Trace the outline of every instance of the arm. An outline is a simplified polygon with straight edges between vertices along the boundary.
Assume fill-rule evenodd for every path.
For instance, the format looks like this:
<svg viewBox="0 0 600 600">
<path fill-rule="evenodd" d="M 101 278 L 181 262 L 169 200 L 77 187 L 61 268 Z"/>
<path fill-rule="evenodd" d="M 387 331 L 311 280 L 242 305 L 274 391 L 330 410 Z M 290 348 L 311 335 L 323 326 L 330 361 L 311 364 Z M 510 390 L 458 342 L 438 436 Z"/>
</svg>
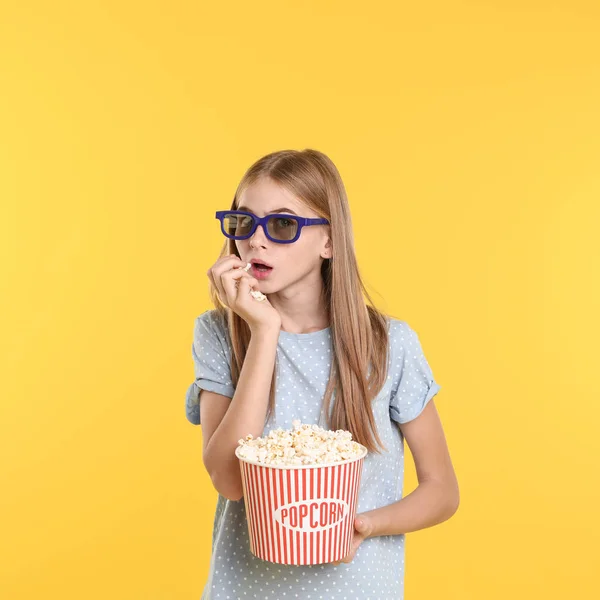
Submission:
<svg viewBox="0 0 600 600">
<path fill-rule="evenodd" d="M 263 433 L 275 360 L 279 331 L 274 329 L 253 331 L 233 398 L 223 417 L 224 403 L 210 402 L 201 402 L 201 419 L 204 443 L 203 460 L 214 486 L 220 494 L 232 500 L 240 500 L 243 495 L 239 460 L 234 453 L 240 439 L 251 433 L 256 439 Z"/>
<path fill-rule="evenodd" d="M 380 535 L 396 535 L 430 527 L 449 519 L 457 510 L 459 505 L 459 490 L 457 480 L 449 454 L 441 422 L 432 398 L 419 416 L 411 421 L 399 426 L 409 446 L 415 461 L 418 483 L 417 488 L 397 502 L 364 513 L 372 527 L 369 537 Z"/>
</svg>

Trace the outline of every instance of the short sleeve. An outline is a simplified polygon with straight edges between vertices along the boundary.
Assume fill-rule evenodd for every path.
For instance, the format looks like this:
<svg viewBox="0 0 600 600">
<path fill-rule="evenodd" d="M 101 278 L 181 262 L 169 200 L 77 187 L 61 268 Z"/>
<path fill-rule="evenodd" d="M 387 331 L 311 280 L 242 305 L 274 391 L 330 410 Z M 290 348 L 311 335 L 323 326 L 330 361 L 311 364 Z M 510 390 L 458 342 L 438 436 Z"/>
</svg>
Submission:
<svg viewBox="0 0 600 600">
<path fill-rule="evenodd" d="M 391 360 L 392 386 L 390 401 L 390 418 L 400 424 L 408 422 L 419 416 L 430 399 L 434 397 L 441 388 L 435 380 L 431 369 L 426 359 L 417 333 L 405 321 L 395 321 L 390 330 Z"/>
<path fill-rule="evenodd" d="M 202 389 L 215 392 L 232 398 L 235 390 L 231 377 L 229 354 L 229 346 L 224 333 L 213 311 L 207 311 L 195 319 L 193 339 L 191 350 L 194 366 L 195 380 L 188 388 L 185 401 L 186 417 L 193 425 L 200 425 L 200 393 Z"/>
</svg>

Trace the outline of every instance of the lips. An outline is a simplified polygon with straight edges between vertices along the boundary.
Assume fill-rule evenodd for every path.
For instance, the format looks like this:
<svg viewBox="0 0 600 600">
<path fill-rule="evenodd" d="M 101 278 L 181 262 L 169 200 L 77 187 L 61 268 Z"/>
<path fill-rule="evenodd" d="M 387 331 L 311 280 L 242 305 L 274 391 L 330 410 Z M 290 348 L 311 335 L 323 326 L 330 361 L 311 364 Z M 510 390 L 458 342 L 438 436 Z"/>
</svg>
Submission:
<svg viewBox="0 0 600 600">
<path fill-rule="evenodd" d="M 256 279 L 261 280 L 268 278 L 273 271 L 273 267 L 264 268 L 262 267 L 263 263 L 256 262 L 252 262 L 252 274 Z"/>
<path fill-rule="evenodd" d="M 274 267 L 268 263 L 265 262 L 257 259 L 253 259 L 250 261 L 254 266 L 257 265 L 272 268 Z"/>
</svg>

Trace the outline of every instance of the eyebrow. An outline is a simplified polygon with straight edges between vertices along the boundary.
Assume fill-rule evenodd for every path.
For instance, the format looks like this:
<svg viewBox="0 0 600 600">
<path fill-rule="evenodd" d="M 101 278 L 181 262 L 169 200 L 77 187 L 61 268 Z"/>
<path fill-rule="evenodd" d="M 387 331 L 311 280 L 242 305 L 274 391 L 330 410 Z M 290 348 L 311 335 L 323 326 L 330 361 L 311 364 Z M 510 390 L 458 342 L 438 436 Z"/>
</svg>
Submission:
<svg viewBox="0 0 600 600">
<path fill-rule="evenodd" d="M 297 213 L 291 209 L 284 207 L 282 207 L 277 209 L 269 211 L 265 214 L 280 213 L 289 213 L 293 214 L 297 216 Z M 238 209 L 243 211 L 252 212 L 248 207 L 243 206 L 239 206 Z"/>
</svg>

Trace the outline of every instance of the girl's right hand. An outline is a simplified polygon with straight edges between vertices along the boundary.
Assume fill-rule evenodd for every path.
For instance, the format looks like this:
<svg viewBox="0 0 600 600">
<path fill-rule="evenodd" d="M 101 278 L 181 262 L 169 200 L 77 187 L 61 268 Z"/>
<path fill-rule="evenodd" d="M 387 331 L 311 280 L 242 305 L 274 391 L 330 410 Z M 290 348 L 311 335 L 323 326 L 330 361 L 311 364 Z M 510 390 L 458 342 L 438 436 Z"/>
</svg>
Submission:
<svg viewBox="0 0 600 600">
<path fill-rule="evenodd" d="M 250 288 L 258 286 L 258 280 L 239 267 L 243 267 L 247 264 L 235 255 L 229 255 L 218 259 L 207 272 L 208 277 L 218 291 L 221 301 L 248 323 L 251 331 L 264 330 L 274 330 L 279 331 L 281 327 L 281 318 L 278 312 L 270 303 L 268 299 L 261 301 L 256 300 L 250 293 Z"/>
</svg>

